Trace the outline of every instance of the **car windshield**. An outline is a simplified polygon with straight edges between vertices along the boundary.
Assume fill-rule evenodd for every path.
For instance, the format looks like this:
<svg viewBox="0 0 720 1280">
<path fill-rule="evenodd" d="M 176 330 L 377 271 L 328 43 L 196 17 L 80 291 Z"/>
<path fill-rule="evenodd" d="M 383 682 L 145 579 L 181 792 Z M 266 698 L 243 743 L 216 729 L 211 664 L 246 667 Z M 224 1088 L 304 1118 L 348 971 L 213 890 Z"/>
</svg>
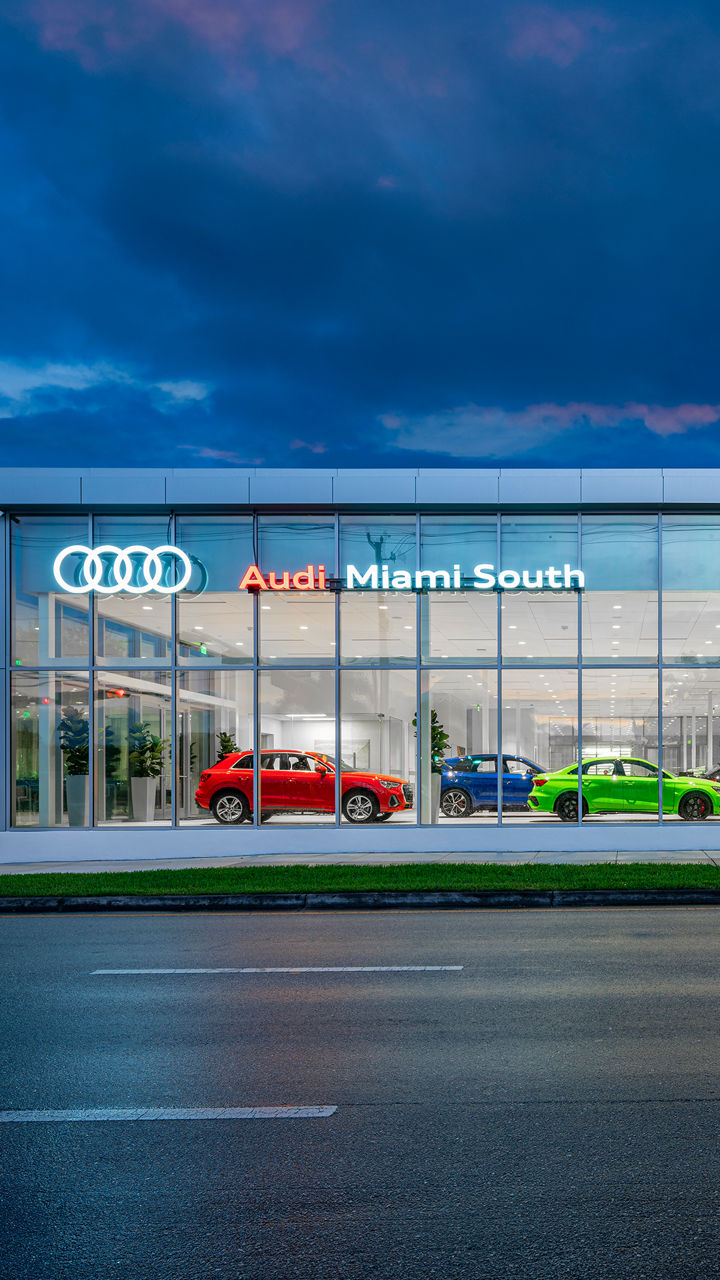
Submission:
<svg viewBox="0 0 720 1280">
<path fill-rule="evenodd" d="M 356 773 L 361 771 L 341 760 L 341 768 L 342 772 Z M 336 766 L 336 761 L 334 757 L 330 755 L 323 755 L 322 759 L 326 761 L 334 769 Z"/>
</svg>

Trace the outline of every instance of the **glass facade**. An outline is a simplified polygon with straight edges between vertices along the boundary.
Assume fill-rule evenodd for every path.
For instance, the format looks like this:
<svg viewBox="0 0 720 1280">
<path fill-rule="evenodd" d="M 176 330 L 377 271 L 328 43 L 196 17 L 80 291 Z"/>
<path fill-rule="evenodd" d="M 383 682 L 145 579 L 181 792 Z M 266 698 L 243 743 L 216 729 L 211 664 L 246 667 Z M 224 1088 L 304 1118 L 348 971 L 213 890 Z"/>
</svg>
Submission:
<svg viewBox="0 0 720 1280">
<path fill-rule="evenodd" d="M 229 822 L 278 827 L 374 825 L 475 826 L 697 821 L 720 816 L 720 786 L 706 807 L 685 803 L 697 780 L 712 784 L 720 759 L 720 516 L 643 513 L 350 515 L 338 512 L 313 515 L 263 514 L 21 515 L 7 518 L 6 699 L 10 715 L 6 826 L 24 828 L 147 826 L 216 828 Z M 564 788 L 555 807 L 532 806 L 549 775 L 562 775 Z"/>
</svg>

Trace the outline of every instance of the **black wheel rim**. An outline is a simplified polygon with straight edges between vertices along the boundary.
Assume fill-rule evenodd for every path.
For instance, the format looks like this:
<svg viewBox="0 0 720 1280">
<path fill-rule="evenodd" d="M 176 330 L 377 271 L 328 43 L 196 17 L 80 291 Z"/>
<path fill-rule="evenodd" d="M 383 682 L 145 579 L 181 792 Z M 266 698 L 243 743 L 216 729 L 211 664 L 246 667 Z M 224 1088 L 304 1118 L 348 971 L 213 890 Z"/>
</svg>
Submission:
<svg viewBox="0 0 720 1280">
<path fill-rule="evenodd" d="M 558 807 L 558 811 L 563 821 L 576 821 L 578 814 L 577 800 L 568 796 L 561 801 Z"/>
<path fill-rule="evenodd" d="M 465 816 L 468 808 L 467 798 L 463 792 L 455 789 L 450 789 L 444 794 L 442 802 L 442 809 L 445 816 L 450 817 L 460 817 Z"/>
</svg>

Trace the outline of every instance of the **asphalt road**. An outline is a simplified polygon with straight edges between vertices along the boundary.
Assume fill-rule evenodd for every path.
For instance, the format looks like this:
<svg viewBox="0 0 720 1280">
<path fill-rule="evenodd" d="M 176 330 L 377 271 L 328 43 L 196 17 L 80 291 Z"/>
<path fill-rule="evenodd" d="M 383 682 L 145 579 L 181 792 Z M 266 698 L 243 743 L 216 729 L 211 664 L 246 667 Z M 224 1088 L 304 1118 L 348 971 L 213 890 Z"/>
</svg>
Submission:
<svg viewBox="0 0 720 1280">
<path fill-rule="evenodd" d="M 0 920 L 0 1110 L 147 1107 L 337 1106 L 329 1118 L 0 1123 L 2 1206 L 0 1275 L 17 1280 L 281 1280 L 352 1280 L 356 1278 L 587 1280 L 699 1280 L 720 1275 L 720 913 L 714 909 L 660 910 L 19 917 Z M 94 969 L 354 966 L 463 965 L 461 972 L 211 974 L 94 974 Z"/>
</svg>

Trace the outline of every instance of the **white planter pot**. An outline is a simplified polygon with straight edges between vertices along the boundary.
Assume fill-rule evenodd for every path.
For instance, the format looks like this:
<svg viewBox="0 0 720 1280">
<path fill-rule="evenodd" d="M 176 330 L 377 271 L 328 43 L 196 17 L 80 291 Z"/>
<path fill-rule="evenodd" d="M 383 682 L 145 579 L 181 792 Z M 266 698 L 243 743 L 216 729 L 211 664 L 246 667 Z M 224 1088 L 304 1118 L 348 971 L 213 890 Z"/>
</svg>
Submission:
<svg viewBox="0 0 720 1280">
<path fill-rule="evenodd" d="M 436 824 L 439 819 L 440 800 L 441 790 L 441 775 L 434 772 L 431 775 L 431 812 L 430 819 L 431 823 Z"/>
<path fill-rule="evenodd" d="M 84 827 L 88 825 L 89 807 L 89 775 L 74 775 L 65 777 L 65 785 L 68 820 L 70 827 Z"/>
<path fill-rule="evenodd" d="M 132 816 L 135 821 L 152 822 L 154 817 L 155 805 L 158 783 L 158 778 L 131 777 Z"/>
</svg>

